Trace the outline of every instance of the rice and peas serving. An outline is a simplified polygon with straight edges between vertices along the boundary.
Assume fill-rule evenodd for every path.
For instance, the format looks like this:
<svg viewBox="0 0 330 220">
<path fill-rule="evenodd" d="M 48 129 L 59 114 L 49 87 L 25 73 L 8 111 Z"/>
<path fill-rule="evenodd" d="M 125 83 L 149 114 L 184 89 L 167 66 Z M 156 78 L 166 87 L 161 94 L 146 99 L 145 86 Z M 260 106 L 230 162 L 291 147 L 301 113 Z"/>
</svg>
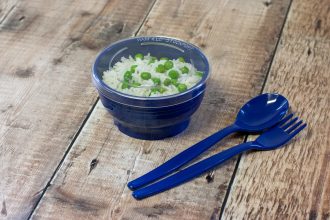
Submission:
<svg viewBox="0 0 330 220">
<path fill-rule="evenodd" d="M 110 87 L 124 93 L 136 96 L 149 97 L 153 97 L 171 95 L 186 91 L 197 84 L 201 79 L 203 75 L 203 72 L 197 71 L 195 67 L 191 64 L 186 62 L 183 57 L 171 60 L 165 57 L 158 59 L 149 54 L 145 55 L 138 53 L 134 57 L 129 56 L 129 58 L 122 57 L 120 61 L 116 63 L 112 68 L 103 72 L 103 81 Z"/>
</svg>

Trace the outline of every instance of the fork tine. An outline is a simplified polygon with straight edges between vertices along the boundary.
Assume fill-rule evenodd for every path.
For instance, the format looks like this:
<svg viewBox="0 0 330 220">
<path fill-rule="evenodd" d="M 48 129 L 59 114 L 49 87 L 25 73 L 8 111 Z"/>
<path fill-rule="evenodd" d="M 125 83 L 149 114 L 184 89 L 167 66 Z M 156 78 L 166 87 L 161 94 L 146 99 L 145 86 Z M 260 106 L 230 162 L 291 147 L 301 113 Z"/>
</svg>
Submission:
<svg viewBox="0 0 330 220">
<path fill-rule="evenodd" d="M 293 118 L 291 117 L 295 114 L 292 113 L 288 115 L 284 118 L 277 124 L 282 125 L 285 123 L 291 118 Z"/>
<path fill-rule="evenodd" d="M 298 117 L 297 117 L 293 119 L 284 125 L 282 127 L 283 130 L 286 130 L 288 128 L 298 120 Z"/>
<path fill-rule="evenodd" d="M 301 119 L 300 121 L 294 124 L 293 126 L 289 127 L 290 128 L 285 131 L 289 134 L 290 133 L 300 125 L 301 125 L 303 121 Z"/>
<path fill-rule="evenodd" d="M 306 127 L 308 125 L 305 123 L 299 127 L 293 132 L 288 136 L 290 136 L 290 140 L 291 139 Z"/>
</svg>

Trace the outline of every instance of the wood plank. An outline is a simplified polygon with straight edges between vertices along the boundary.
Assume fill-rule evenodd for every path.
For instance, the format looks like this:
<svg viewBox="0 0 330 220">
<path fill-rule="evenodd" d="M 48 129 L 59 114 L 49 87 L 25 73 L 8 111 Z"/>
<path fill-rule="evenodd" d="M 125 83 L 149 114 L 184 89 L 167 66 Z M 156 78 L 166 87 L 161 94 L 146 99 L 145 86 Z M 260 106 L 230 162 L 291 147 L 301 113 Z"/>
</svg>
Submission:
<svg viewBox="0 0 330 220">
<path fill-rule="evenodd" d="M 288 6 L 288 0 L 274 2 L 270 8 L 260 0 L 240 1 L 228 1 L 216 0 L 200 1 L 196 0 L 186 1 L 172 1 L 157 1 L 139 34 L 144 35 L 168 35 L 185 39 L 202 47 L 211 60 L 213 71 L 205 99 L 200 109 L 193 118 L 190 126 L 184 133 L 178 136 L 159 141 L 143 141 L 130 138 L 120 133 L 112 123 L 112 119 L 99 102 L 75 143 L 71 151 L 39 205 L 32 218 L 39 219 L 55 219 L 59 218 L 74 219 L 143 219 L 148 218 L 173 219 L 215 219 L 219 217 L 219 211 L 231 176 L 235 165 L 234 159 L 215 171 L 213 182 L 207 183 L 205 176 L 157 196 L 138 202 L 131 197 L 131 193 L 126 186 L 127 181 L 137 177 L 168 159 L 175 154 L 196 142 L 204 138 L 233 121 L 238 108 L 248 99 L 260 92 L 265 76 Z M 243 136 L 237 136 L 223 142 L 208 155 L 242 141 Z M 90 172 L 90 163 L 95 160 L 99 161 L 95 168 Z"/>
<path fill-rule="evenodd" d="M 52 1 L 28 0 L 24 1 L 0 1 L 0 49 L 1 53 L 0 64 L 1 68 L 0 81 L 0 218 L 17 219 L 24 219 L 28 217 L 61 160 L 72 139 L 97 99 L 97 95 L 92 85 L 90 75 L 90 69 L 92 61 L 100 49 L 109 43 L 124 37 L 132 36 L 139 28 L 153 2 L 152 0 L 137 1 L 128 9 L 125 2 L 117 0 L 111 1 L 100 0 L 90 1 L 68 1 L 64 0 Z"/>
<path fill-rule="evenodd" d="M 308 127 L 287 147 L 273 151 L 267 152 L 247 153 L 242 157 L 222 219 L 330 219 L 330 115 L 330 58 L 329 54 L 330 48 L 330 5 L 328 0 L 316 1 L 303 0 L 293 2 L 274 62 L 264 91 L 277 91 L 288 97 L 294 112 L 308 123 Z"/>
</svg>

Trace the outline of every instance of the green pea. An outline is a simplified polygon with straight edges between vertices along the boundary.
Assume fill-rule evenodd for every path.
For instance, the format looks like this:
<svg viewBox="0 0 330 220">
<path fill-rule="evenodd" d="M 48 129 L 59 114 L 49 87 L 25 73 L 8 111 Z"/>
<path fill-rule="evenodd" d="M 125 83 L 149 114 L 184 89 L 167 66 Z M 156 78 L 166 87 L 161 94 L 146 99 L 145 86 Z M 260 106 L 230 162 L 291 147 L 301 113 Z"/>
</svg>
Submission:
<svg viewBox="0 0 330 220">
<path fill-rule="evenodd" d="M 159 64 L 156 68 L 156 72 L 163 73 L 166 71 L 165 66 L 161 64 Z"/>
<path fill-rule="evenodd" d="M 136 69 L 136 67 L 139 65 L 132 65 L 130 69 L 131 72 L 134 73 Z"/>
<path fill-rule="evenodd" d="M 163 92 L 167 91 L 167 89 L 163 87 L 159 87 L 158 90 L 160 93 L 165 93 Z"/>
<path fill-rule="evenodd" d="M 165 57 L 161 57 L 160 60 L 169 60 L 169 58 Z"/>
<path fill-rule="evenodd" d="M 135 88 L 136 88 L 140 86 L 141 86 L 141 84 L 137 82 L 134 82 L 130 85 Z"/>
<path fill-rule="evenodd" d="M 185 62 L 185 59 L 183 57 L 179 57 L 178 60 L 181 62 Z"/>
<path fill-rule="evenodd" d="M 141 76 L 141 78 L 145 80 L 149 80 L 151 78 L 151 74 L 148 72 L 142 72 L 140 76 Z"/>
<path fill-rule="evenodd" d="M 199 71 L 197 71 L 196 74 L 197 76 L 202 77 L 203 77 L 203 72 Z"/>
<path fill-rule="evenodd" d="M 157 87 L 153 87 L 152 89 L 151 87 L 151 93 L 157 93 L 158 92 L 158 88 Z"/>
<path fill-rule="evenodd" d="M 166 78 L 163 83 L 164 83 L 165 86 L 169 86 L 171 83 L 171 79 L 170 78 Z"/>
<path fill-rule="evenodd" d="M 178 79 L 179 77 L 179 75 L 178 71 L 174 70 L 171 70 L 171 72 L 170 70 L 168 74 L 170 78 L 174 79 Z"/>
<path fill-rule="evenodd" d="M 132 78 L 132 72 L 130 71 L 126 71 L 124 75 L 124 80 L 127 81 L 131 80 Z"/>
<path fill-rule="evenodd" d="M 171 84 L 173 84 L 175 86 L 179 85 L 178 84 L 177 79 L 171 79 Z"/>
<path fill-rule="evenodd" d="M 179 83 L 177 86 L 177 88 L 179 92 L 183 92 L 187 90 L 187 86 L 184 84 Z"/>
<path fill-rule="evenodd" d="M 189 69 L 185 66 L 180 69 L 182 73 L 183 74 L 187 74 L 189 71 Z"/>
<path fill-rule="evenodd" d="M 141 59 L 141 61 L 144 57 L 144 55 L 140 53 L 136 53 L 138 54 L 135 54 L 135 59 L 138 60 L 136 59 Z"/>
<path fill-rule="evenodd" d="M 124 89 L 129 89 L 130 87 L 129 83 L 125 81 L 122 83 L 122 84 L 121 88 Z"/>
<path fill-rule="evenodd" d="M 161 82 L 160 78 L 154 77 L 153 79 L 152 77 L 152 81 L 157 85 L 160 85 L 161 83 Z"/>
<path fill-rule="evenodd" d="M 158 60 L 157 59 L 157 58 L 152 56 L 149 62 L 147 63 L 149 64 L 153 63 Z"/>
<path fill-rule="evenodd" d="M 172 68 L 173 68 L 173 62 L 168 60 L 164 63 L 164 66 L 167 71 L 168 70 Z"/>
</svg>

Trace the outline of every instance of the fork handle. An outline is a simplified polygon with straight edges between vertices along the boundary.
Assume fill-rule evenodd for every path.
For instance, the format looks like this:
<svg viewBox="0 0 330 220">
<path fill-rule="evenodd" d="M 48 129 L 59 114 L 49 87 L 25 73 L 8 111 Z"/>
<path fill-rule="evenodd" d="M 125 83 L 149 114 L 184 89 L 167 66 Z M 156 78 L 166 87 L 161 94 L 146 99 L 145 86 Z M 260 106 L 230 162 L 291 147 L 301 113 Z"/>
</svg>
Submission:
<svg viewBox="0 0 330 220">
<path fill-rule="evenodd" d="M 172 158 L 153 170 L 138 178 L 128 183 L 128 187 L 132 190 L 142 187 L 163 177 L 173 172 L 187 163 L 191 161 L 204 152 L 210 148 L 219 141 L 228 135 L 239 130 L 240 129 L 237 125 L 233 124 L 217 132 L 203 140 L 188 148 Z"/>
<path fill-rule="evenodd" d="M 138 199 L 142 199 L 159 193 L 175 187 L 192 179 L 195 177 L 199 176 L 205 172 L 210 170 L 236 155 L 241 153 L 244 151 L 254 149 L 258 146 L 255 142 L 247 142 L 235 146 L 219 153 L 206 159 L 172 175 L 167 178 L 153 184 L 144 188 L 136 190 L 132 194 L 134 198 Z"/>
</svg>

